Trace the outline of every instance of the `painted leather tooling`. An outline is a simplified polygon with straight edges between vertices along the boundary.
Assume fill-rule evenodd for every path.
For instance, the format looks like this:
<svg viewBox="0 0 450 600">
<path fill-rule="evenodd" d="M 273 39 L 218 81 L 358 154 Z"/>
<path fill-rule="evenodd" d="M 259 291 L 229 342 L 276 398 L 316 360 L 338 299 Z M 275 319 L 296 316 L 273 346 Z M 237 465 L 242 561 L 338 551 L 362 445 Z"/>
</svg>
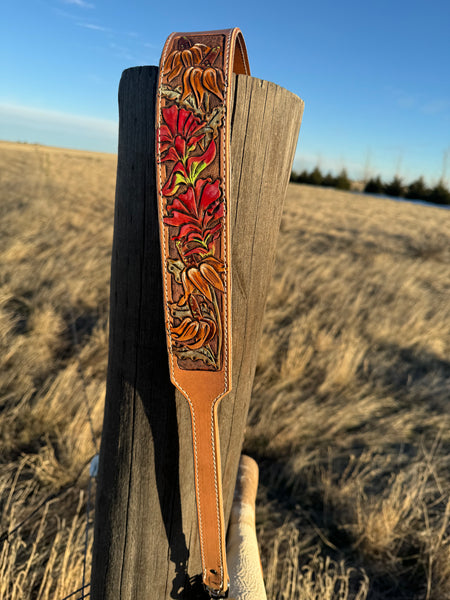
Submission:
<svg viewBox="0 0 450 600">
<path fill-rule="evenodd" d="M 247 55 L 241 31 L 236 29 L 209 32 L 172 34 L 165 44 L 160 65 L 156 120 L 157 168 L 162 266 L 166 328 L 171 380 L 189 402 L 192 426 L 195 482 L 203 581 L 212 597 L 224 597 L 228 583 L 225 550 L 225 527 L 223 511 L 220 451 L 217 418 L 218 401 L 231 390 L 231 292 L 229 202 L 229 96 L 231 71 L 249 75 Z"/>
<path fill-rule="evenodd" d="M 168 329 L 170 349 L 176 357 L 180 369 L 220 371 L 229 350 L 228 316 L 229 272 L 227 257 L 227 217 L 225 200 L 228 185 L 225 160 L 226 119 L 225 115 L 226 97 L 229 87 L 229 77 L 227 57 L 229 50 L 229 36 L 220 32 L 211 32 L 206 42 L 203 34 L 174 34 L 167 42 L 161 62 L 159 126 L 157 132 L 162 202 L 162 220 L 166 228 L 165 274 L 168 309 Z"/>
</svg>

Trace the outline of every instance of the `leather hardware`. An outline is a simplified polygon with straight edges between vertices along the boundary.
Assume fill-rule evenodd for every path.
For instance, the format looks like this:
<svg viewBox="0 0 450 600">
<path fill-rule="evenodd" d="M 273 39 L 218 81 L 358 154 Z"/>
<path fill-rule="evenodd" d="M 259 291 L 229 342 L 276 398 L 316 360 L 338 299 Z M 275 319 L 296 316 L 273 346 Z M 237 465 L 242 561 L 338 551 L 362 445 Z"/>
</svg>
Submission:
<svg viewBox="0 0 450 600">
<path fill-rule="evenodd" d="M 205 589 L 212 599 L 217 600 L 215 599 L 220 599 L 235 600 L 233 599 L 228 597 L 228 585 L 226 590 L 222 593 L 212 589 L 205 585 Z"/>
<path fill-rule="evenodd" d="M 157 178 L 166 335 L 171 381 L 189 402 L 192 426 L 196 499 L 199 527 L 203 582 L 212 598 L 226 597 L 228 586 L 225 545 L 225 527 L 223 511 L 219 436 L 217 421 L 218 402 L 231 390 L 231 273 L 229 209 L 230 172 L 229 149 L 231 72 L 250 75 L 245 44 L 241 31 L 235 28 L 208 32 L 172 33 L 166 41 L 160 62 L 156 120 Z"/>
</svg>

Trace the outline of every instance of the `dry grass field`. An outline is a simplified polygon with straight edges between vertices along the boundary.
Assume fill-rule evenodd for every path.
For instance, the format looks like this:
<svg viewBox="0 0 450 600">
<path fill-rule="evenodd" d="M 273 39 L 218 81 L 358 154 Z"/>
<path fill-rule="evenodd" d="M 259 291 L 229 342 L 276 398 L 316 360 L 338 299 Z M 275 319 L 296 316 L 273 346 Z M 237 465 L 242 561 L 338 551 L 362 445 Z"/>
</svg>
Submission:
<svg viewBox="0 0 450 600">
<path fill-rule="evenodd" d="M 294 184 L 289 186 L 244 448 L 259 461 L 261 473 L 257 520 L 269 600 L 450 600 L 450 408 L 450 211 Z M 92 545 L 91 532 L 85 537 L 89 465 L 99 443 L 106 375 L 109 266 L 112 235 L 116 156 L 1 142 L 0 147 L 0 541 L 0 600 L 60 600 L 89 580 L 89 568 L 83 576 L 83 555 Z M 93 432 L 87 414 L 92 412 Z"/>
</svg>

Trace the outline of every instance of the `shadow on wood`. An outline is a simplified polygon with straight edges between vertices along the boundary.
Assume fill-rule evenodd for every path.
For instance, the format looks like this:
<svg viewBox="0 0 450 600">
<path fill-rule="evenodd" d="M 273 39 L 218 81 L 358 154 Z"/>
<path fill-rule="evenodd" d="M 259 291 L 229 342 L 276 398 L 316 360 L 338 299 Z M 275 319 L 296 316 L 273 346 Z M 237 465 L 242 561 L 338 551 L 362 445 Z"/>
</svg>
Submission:
<svg viewBox="0 0 450 600">
<path fill-rule="evenodd" d="M 170 383 L 165 339 L 155 173 L 155 103 L 158 69 L 154 67 L 136 67 L 123 72 L 119 90 L 119 109 L 120 117 L 114 236 L 112 257 L 109 355 L 105 409 L 97 492 L 91 594 L 92 600 L 160 600 L 197 598 L 197 590 L 189 581 L 201 572 L 194 485 L 190 416 L 187 402 Z M 220 403 L 219 420 L 223 473 L 225 517 L 229 517 L 256 364 L 263 314 L 274 258 L 281 213 L 301 121 L 303 102 L 291 93 L 269 82 L 241 75 L 233 77 L 234 100 L 231 134 L 231 184 L 233 390 Z"/>
</svg>

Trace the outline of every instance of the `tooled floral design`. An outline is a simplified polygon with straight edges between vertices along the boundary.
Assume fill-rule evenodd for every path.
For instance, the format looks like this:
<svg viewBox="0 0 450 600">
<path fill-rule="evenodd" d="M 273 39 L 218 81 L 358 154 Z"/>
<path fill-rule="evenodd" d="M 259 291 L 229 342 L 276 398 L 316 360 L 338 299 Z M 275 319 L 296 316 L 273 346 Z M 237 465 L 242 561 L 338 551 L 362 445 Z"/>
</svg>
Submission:
<svg viewBox="0 0 450 600">
<path fill-rule="evenodd" d="M 222 276 L 224 269 L 224 262 L 215 256 L 215 242 L 222 232 L 224 208 L 218 179 L 214 182 L 210 178 L 196 180 L 194 187 L 190 186 L 185 193 L 178 196 L 167 206 L 163 224 L 176 227 L 176 233 L 171 238 L 175 243 L 182 265 L 179 277 L 183 292 L 177 303 L 177 306 L 190 308 L 192 314 L 192 298 L 195 294 L 203 297 L 204 301 L 210 305 L 212 313 L 201 326 L 203 317 L 200 311 L 193 320 L 198 324 L 198 333 L 202 332 L 203 345 L 195 346 L 185 344 L 192 350 L 202 348 L 215 337 L 217 338 L 216 350 L 217 366 L 220 359 L 222 344 L 222 324 L 217 294 L 221 295 L 225 291 Z M 197 329 L 193 321 L 183 320 L 183 337 L 177 324 L 172 328 L 173 338 L 177 343 L 185 341 L 188 333 Z M 214 332 L 207 336 L 205 332 L 212 332 L 210 321 L 214 321 Z"/>
<path fill-rule="evenodd" d="M 194 185 L 201 172 L 214 161 L 216 154 L 216 145 L 211 138 L 205 150 L 200 154 L 192 155 L 204 140 L 207 123 L 201 120 L 186 109 L 173 105 L 171 107 L 162 109 L 162 115 L 164 124 L 160 126 L 158 134 L 160 162 L 173 161 L 175 164 L 170 173 L 162 189 L 162 193 L 166 196 L 171 196 L 177 193 L 182 184 Z"/>
<path fill-rule="evenodd" d="M 224 276 L 225 266 L 221 256 L 224 208 L 220 179 L 201 175 L 218 157 L 217 128 L 220 124 L 220 115 L 215 108 L 209 113 L 209 93 L 214 94 L 221 99 L 222 71 L 212 66 L 220 51 L 219 47 L 211 48 L 203 44 L 192 44 L 187 38 L 180 38 L 176 49 L 171 52 L 166 61 L 163 73 L 169 83 L 178 77 L 182 82 L 182 91 L 178 97 L 171 97 L 161 109 L 162 122 L 158 130 L 159 162 L 165 164 L 165 176 L 160 189 L 166 199 L 162 222 L 169 228 L 171 244 L 166 268 L 172 278 L 172 295 L 170 330 L 174 353 L 181 359 L 202 360 L 208 368 L 220 369 L 223 340 L 223 295 L 225 291 Z M 195 99 L 184 102 L 191 93 Z M 194 109 L 195 100 L 199 110 Z M 205 108 L 200 109 L 204 100 Z"/>
<path fill-rule="evenodd" d="M 173 327 L 172 334 L 175 343 L 180 344 L 192 350 L 197 350 L 201 348 L 211 340 L 216 333 L 216 325 L 214 320 L 201 312 L 200 306 L 194 295 L 189 296 L 190 315 L 184 318 L 178 326 Z"/>
<path fill-rule="evenodd" d="M 221 50 L 219 45 L 212 48 L 204 44 L 192 44 L 187 37 L 181 37 L 178 41 L 178 47 L 169 54 L 166 60 L 164 74 L 169 82 L 182 74 L 182 94 L 181 101 L 185 100 L 190 94 L 194 94 L 198 107 L 200 107 L 208 93 L 212 93 L 221 100 L 223 101 L 224 79 L 222 70 L 213 66 Z"/>
<path fill-rule="evenodd" d="M 178 161 L 173 168 L 170 175 L 165 184 L 162 190 L 163 194 L 167 196 L 171 196 L 177 193 L 181 185 L 184 184 L 193 186 L 201 173 L 208 166 L 214 161 L 216 154 L 216 144 L 212 139 L 205 151 L 200 155 L 189 157 L 188 153 Z M 170 159 L 163 158 L 162 161 Z"/>
<path fill-rule="evenodd" d="M 189 258 L 195 255 L 201 256 L 210 252 L 214 241 L 220 234 L 224 209 L 218 179 L 214 182 L 209 178 L 197 180 L 194 187 L 189 187 L 185 193 L 178 195 L 167 208 L 167 213 L 164 219 L 164 224 L 178 227 L 178 233 L 171 238 L 177 242 L 178 250 L 183 261 L 189 263 Z"/>
<path fill-rule="evenodd" d="M 159 130 L 159 148 L 161 155 L 165 153 L 161 161 L 173 160 L 176 161 L 181 161 L 184 156 L 195 149 L 197 145 L 205 136 L 205 123 L 195 116 L 189 111 L 183 108 L 178 108 L 175 104 L 167 108 L 162 108 L 162 114 L 164 123 Z"/>
</svg>

